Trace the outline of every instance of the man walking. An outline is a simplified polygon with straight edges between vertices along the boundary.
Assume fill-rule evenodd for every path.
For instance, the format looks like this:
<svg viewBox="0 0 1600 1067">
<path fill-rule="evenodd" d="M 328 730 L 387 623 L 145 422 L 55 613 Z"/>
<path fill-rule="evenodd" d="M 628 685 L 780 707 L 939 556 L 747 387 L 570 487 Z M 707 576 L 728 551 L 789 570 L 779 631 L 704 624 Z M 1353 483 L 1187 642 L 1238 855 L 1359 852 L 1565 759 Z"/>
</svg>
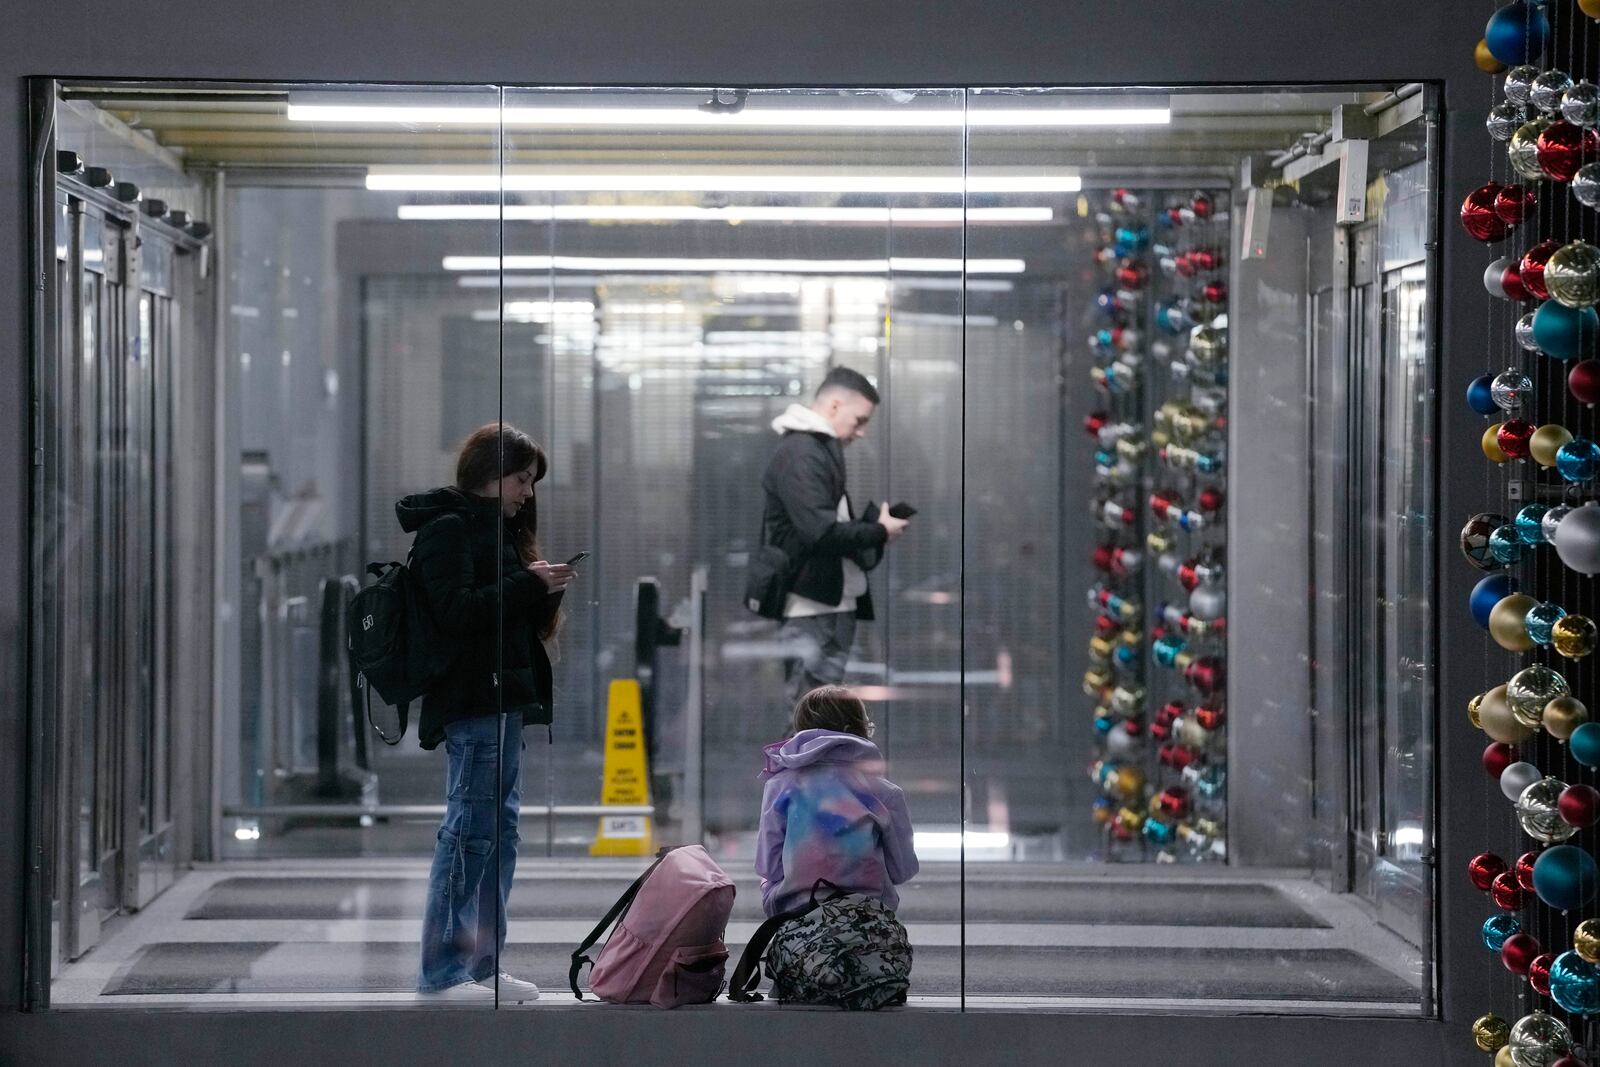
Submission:
<svg viewBox="0 0 1600 1067">
<path fill-rule="evenodd" d="M 786 674 L 791 701 L 818 685 L 842 683 L 858 619 L 869 622 L 874 617 L 866 574 L 880 562 L 885 544 L 903 534 L 908 521 L 889 515 L 889 505 L 871 505 L 862 519 L 855 519 L 847 491 L 843 448 L 862 437 L 881 398 L 866 377 L 849 368 L 835 368 L 826 376 L 809 407 L 794 403 L 771 424 L 782 437 L 762 479 L 765 501 L 760 548 L 752 560 L 746 592 L 748 606 L 760 615 L 784 621 L 779 640 L 790 649 Z"/>
</svg>

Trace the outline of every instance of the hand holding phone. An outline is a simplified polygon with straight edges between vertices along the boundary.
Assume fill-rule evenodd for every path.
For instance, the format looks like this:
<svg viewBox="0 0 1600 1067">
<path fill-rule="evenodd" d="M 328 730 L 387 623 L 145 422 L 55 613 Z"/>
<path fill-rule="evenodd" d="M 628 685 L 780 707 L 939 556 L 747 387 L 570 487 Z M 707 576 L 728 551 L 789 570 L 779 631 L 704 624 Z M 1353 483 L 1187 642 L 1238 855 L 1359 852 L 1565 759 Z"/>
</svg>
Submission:
<svg viewBox="0 0 1600 1067">
<path fill-rule="evenodd" d="M 590 554 L 587 550 L 578 553 L 566 561 L 564 565 L 570 567 L 574 566 L 578 563 L 587 558 Z"/>
<path fill-rule="evenodd" d="M 890 515 L 896 519 L 907 520 L 918 513 L 916 508 L 903 501 L 891 506 L 888 510 Z"/>
</svg>

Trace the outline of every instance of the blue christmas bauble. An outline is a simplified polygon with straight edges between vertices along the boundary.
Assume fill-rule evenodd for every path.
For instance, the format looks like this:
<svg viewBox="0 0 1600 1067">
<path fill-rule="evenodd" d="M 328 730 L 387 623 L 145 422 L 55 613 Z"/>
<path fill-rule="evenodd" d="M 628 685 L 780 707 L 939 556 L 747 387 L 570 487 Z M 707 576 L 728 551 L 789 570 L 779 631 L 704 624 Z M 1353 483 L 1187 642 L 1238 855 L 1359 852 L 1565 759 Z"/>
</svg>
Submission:
<svg viewBox="0 0 1600 1067">
<path fill-rule="evenodd" d="M 1513 578 L 1505 572 L 1497 572 L 1480 580 L 1474 587 L 1469 599 L 1469 606 L 1472 616 L 1479 626 L 1488 629 L 1489 617 L 1494 607 L 1500 600 L 1516 591 L 1517 585 Z"/>
<path fill-rule="evenodd" d="M 1550 34 L 1550 25 L 1541 5 L 1523 0 L 1514 0 L 1493 14 L 1488 21 L 1484 33 L 1485 46 L 1496 60 L 1508 66 L 1513 66 L 1533 62 L 1542 55 Z"/>
<path fill-rule="evenodd" d="M 1564 479 L 1574 483 L 1587 481 L 1595 477 L 1600 470 L 1600 444 L 1585 438 L 1575 438 L 1558 449 L 1556 456 L 1556 468 Z"/>
<path fill-rule="evenodd" d="M 1491 388 L 1492 379 L 1490 375 L 1485 374 L 1473 379 L 1469 384 L 1467 390 L 1467 401 L 1470 408 L 1475 412 L 1481 415 L 1495 415 L 1499 410 L 1493 399 Z"/>
<path fill-rule="evenodd" d="M 1583 907 L 1593 899 L 1600 884 L 1600 872 L 1594 859 L 1586 849 L 1570 845 L 1557 845 L 1543 851 L 1535 862 L 1533 873 L 1534 890 L 1539 899 L 1554 909 L 1564 912 Z"/>
<path fill-rule="evenodd" d="M 1486 948 L 1498 952 L 1509 937 L 1521 931 L 1521 921 L 1515 914 L 1501 912 L 1493 915 L 1484 921 L 1481 931 L 1482 941 Z"/>
<path fill-rule="evenodd" d="M 1593 347 L 1596 338 L 1600 333 L 1600 315 L 1593 307 L 1569 308 L 1553 300 L 1547 300 L 1535 311 L 1533 319 L 1533 338 L 1538 347 L 1544 354 L 1561 361 L 1567 361 L 1578 357 L 1586 350 Z"/>
<path fill-rule="evenodd" d="M 1551 643 L 1553 626 L 1567 614 L 1564 609 L 1553 603 L 1541 602 L 1527 612 L 1524 622 L 1524 628 L 1537 645 L 1547 646 Z"/>
<path fill-rule="evenodd" d="M 1565 1011 L 1584 1016 L 1600 1013 L 1600 969 L 1572 949 L 1560 954 L 1551 964 L 1549 972 L 1550 997 Z"/>
<path fill-rule="evenodd" d="M 1545 504 L 1529 504 L 1518 510 L 1513 518 L 1513 522 L 1523 543 L 1530 545 L 1536 545 L 1543 542 L 1542 519 L 1549 509 Z"/>
<path fill-rule="evenodd" d="M 1509 566 L 1516 563 L 1521 559 L 1525 546 L 1515 526 L 1509 522 L 1495 528 L 1489 535 L 1488 544 L 1490 553 L 1498 563 Z"/>
<path fill-rule="evenodd" d="M 1576 761 L 1588 768 L 1600 767 L 1600 722 L 1587 722 L 1577 727 L 1568 740 L 1568 750 Z"/>
</svg>

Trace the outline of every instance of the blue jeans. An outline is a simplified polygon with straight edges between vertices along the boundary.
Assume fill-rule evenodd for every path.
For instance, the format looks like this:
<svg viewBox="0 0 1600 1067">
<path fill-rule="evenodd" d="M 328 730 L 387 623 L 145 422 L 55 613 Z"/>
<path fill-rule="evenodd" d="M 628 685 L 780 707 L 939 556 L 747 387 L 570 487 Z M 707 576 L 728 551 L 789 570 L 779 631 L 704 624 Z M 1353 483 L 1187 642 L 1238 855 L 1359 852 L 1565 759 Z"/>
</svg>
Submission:
<svg viewBox="0 0 1600 1067">
<path fill-rule="evenodd" d="M 521 756 L 524 748 L 521 714 L 494 714 L 448 723 L 444 729 L 448 757 L 446 814 L 439 829 L 429 880 L 417 987 L 420 992 L 437 992 L 469 981 L 494 979 L 507 934 L 506 905 L 517 859 Z M 496 833 L 499 841 L 498 865 L 494 847 Z"/>
</svg>

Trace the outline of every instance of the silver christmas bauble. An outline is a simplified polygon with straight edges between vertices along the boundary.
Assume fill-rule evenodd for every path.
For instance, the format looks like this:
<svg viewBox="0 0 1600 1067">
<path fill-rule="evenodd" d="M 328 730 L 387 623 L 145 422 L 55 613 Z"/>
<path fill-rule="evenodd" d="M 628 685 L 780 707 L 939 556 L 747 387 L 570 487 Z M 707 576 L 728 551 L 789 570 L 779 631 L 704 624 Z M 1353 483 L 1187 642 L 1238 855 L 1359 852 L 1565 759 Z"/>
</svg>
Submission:
<svg viewBox="0 0 1600 1067">
<path fill-rule="evenodd" d="M 1568 567 L 1582 574 L 1589 575 L 1600 573 L 1600 505 L 1592 501 L 1567 512 L 1556 527 L 1553 542 L 1561 561 Z"/>
<path fill-rule="evenodd" d="M 1191 615 L 1205 621 L 1213 621 L 1224 616 L 1226 609 L 1226 593 L 1224 587 L 1212 585 L 1203 585 L 1198 587 L 1191 593 L 1189 603 Z"/>
<path fill-rule="evenodd" d="M 1528 375 L 1516 368 L 1509 368 L 1496 376 L 1491 383 L 1491 394 L 1494 404 L 1503 411 L 1512 412 L 1520 409 L 1523 405 L 1524 401 L 1531 393 L 1533 385 Z"/>
<path fill-rule="evenodd" d="M 1539 74 L 1531 84 L 1529 92 L 1529 102 L 1541 111 L 1547 113 L 1553 113 L 1557 111 L 1562 101 L 1563 94 L 1573 83 L 1571 78 L 1563 71 L 1552 69 Z"/>
<path fill-rule="evenodd" d="M 1503 91 L 1506 101 L 1516 105 L 1527 105 L 1529 101 L 1532 83 L 1540 74 L 1539 68 L 1533 65 L 1524 64 L 1512 68 L 1506 72 L 1503 84 Z"/>
<path fill-rule="evenodd" d="M 1503 794 L 1514 803 L 1529 786 L 1542 780 L 1543 774 L 1534 764 L 1524 761 L 1519 761 L 1511 764 L 1504 769 L 1499 780 Z"/>
<path fill-rule="evenodd" d="M 1600 123 L 1600 87 L 1585 79 L 1577 82 L 1564 93 L 1560 106 L 1561 115 L 1567 121 L 1580 127 L 1591 128 Z"/>
<path fill-rule="evenodd" d="M 1533 328 L 1534 312 L 1528 312 L 1520 317 L 1515 327 L 1515 337 L 1518 344 L 1527 351 L 1538 351 L 1538 345 L 1534 337 Z"/>
<path fill-rule="evenodd" d="M 1600 300 L 1600 249 L 1582 240 L 1574 240 L 1553 253 L 1546 266 L 1544 280 L 1550 297 L 1566 307 L 1579 308 L 1591 306 Z"/>
<path fill-rule="evenodd" d="M 1555 532 L 1560 522 L 1572 509 L 1569 505 L 1559 504 L 1547 510 L 1541 520 L 1541 532 L 1543 539 L 1546 543 L 1553 543 Z"/>
<path fill-rule="evenodd" d="M 1503 142 L 1508 141 L 1515 132 L 1526 120 L 1526 114 L 1521 106 L 1507 102 L 1502 102 L 1491 109 L 1485 121 L 1486 128 L 1493 139 Z"/>
<path fill-rule="evenodd" d="M 1600 162 L 1592 162 L 1584 165 L 1576 173 L 1570 185 L 1574 196 L 1583 204 L 1591 208 L 1600 208 Z"/>
<path fill-rule="evenodd" d="M 1561 818 L 1558 805 L 1560 796 L 1568 784 L 1554 777 L 1546 777 L 1526 787 L 1515 802 L 1515 810 L 1521 827 L 1529 836 L 1542 843 L 1551 844 L 1569 839 L 1578 829 Z"/>
</svg>

